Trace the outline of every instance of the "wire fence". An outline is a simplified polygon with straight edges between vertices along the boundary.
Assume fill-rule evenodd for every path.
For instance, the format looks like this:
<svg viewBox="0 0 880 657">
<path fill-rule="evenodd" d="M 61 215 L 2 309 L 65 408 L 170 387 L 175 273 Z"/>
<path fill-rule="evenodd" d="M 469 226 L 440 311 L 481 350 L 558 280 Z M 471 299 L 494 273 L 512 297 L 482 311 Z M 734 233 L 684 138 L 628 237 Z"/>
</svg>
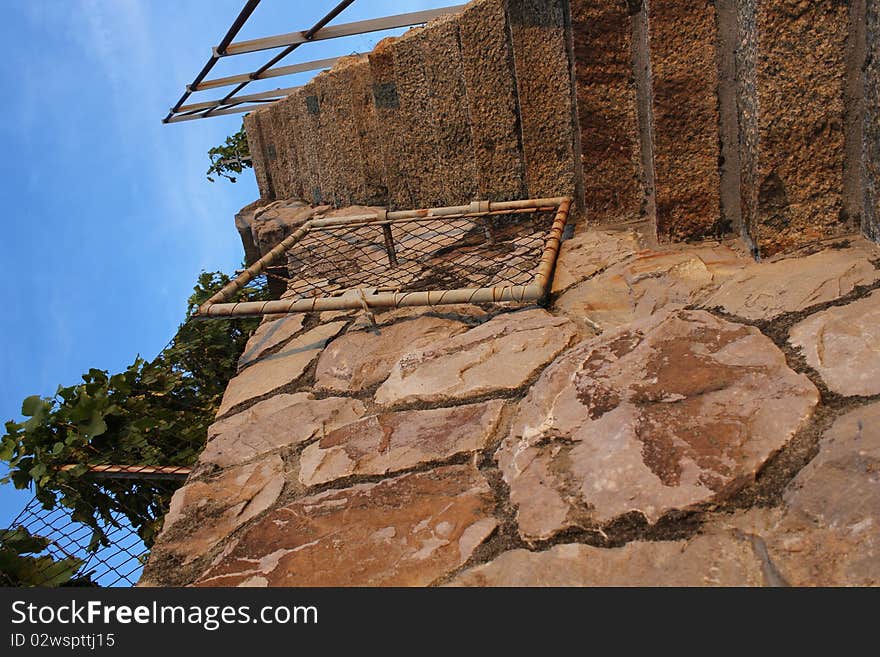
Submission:
<svg viewBox="0 0 880 657">
<path fill-rule="evenodd" d="M 4 542 L 6 547 L 25 546 L 16 564 L 18 569 L 27 568 L 25 573 L 16 572 L 8 566 L 0 576 L 4 585 L 125 587 L 135 585 L 139 578 L 149 550 L 128 516 L 121 510 L 111 511 L 96 522 L 102 538 L 96 540 L 96 525 L 74 520 L 70 509 L 60 505 L 47 508 L 36 498 L 30 501 L 5 531 Z M 90 474 L 94 486 L 108 488 L 102 477 L 112 477 L 117 482 L 124 479 L 128 488 L 136 490 L 139 496 L 168 499 L 182 482 L 189 468 L 165 468 L 161 473 L 155 468 L 146 468 L 141 473 L 137 467 L 106 466 Z"/>
<path fill-rule="evenodd" d="M 554 212 L 536 212 L 528 215 L 506 215 L 487 217 L 463 217 L 446 220 L 415 221 L 357 226 L 334 226 L 312 230 L 286 254 L 285 263 L 267 267 L 267 275 L 284 282 L 288 288 L 284 299 L 302 299 L 337 295 L 355 289 L 408 292 L 429 289 L 475 288 L 505 285 L 527 285 L 532 279 L 544 247 L 544 236 L 553 222 Z"/>
<path fill-rule="evenodd" d="M 293 312 L 495 302 L 535 302 L 545 297 L 567 221 L 571 200 L 563 197 L 504 202 L 475 202 L 466 206 L 397 211 L 376 211 L 371 214 L 322 218 L 318 215 L 290 228 L 293 232 L 199 308 L 196 316 L 208 318 L 263 315 Z M 286 290 L 280 300 L 263 302 L 232 302 L 233 295 L 261 274 L 283 283 Z"/>
</svg>

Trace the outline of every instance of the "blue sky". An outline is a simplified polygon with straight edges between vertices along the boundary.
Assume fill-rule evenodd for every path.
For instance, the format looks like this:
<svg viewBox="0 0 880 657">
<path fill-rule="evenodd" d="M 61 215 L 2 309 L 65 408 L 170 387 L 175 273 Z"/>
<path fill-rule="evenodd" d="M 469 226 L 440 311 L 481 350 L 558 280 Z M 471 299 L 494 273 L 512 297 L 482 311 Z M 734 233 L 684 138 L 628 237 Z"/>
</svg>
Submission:
<svg viewBox="0 0 880 657">
<path fill-rule="evenodd" d="M 200 270 L 234 270 L 242 260 L 242 248 L 233 224 L 234 213 L 259 195 L 251 172 L 234 184 L 206 181 L 207 151 L 240 127 L 240 115 L 166 126 L 159 122 L 200 69 L 243 5 L 245 0 L 0 0 L 3 15 L 0 30 L 6 53 L 0 61 L 0 82 L 4 91 L 0 187 L 5 218 L 0 250 L 5 296 L 0 329 L 0 421 L 19 418 L 21 400 L 31 394 L 52 395 L 59 384 L 72 385 L 89 367 L 121 371 L 138 355 L 153 358 L 173 335 Z M 306 29 L 336 4 L 337 0 L 264 0 L 238 40 Z M 369 50 L 386 33 L 308 44 L 285 60 L 285 64 Z M 360 0 L 335 21 L 345 22 L 447 5 L 455 2 Z M 210 77 L 252 71 L 275 53 L 260 53 L 222 60 Z M 30 496 L 6 486 L 0 488 L 0 528 L 15 516 Z M 254 83 L 249 92 L 303 84 L 309 74 Z M 195 101 L 213 99 L 223 89 L 193 95 Z"/>
</svg>

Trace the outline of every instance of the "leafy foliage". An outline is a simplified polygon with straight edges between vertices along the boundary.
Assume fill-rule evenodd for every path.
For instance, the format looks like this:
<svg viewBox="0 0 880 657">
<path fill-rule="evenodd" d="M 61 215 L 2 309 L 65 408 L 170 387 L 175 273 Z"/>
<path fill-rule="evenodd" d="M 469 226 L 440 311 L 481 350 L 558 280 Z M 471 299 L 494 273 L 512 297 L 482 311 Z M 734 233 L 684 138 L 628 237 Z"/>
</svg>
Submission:
<svg viewBox="0 0 880 657">
<path fill-rule="evenodd" d="M 228 137 L 223 145 L 209 149 L 208 155 L 211 161 L 211 165 L 207 172 L 208 181 L 215 182 L 213 175 L 217 175 L 235 183 L 237 179 L 235 176 L 240 175 L 244 169 L 252 167 L 249 146 L 244 126 L 243 124 L 241 129 L 236 133 Z"/>
<path fill-rule="evenodd" d="M 51 540 L 38 536 L 34 536 L 25 528 L 19 527 L 14 529 L 0 529 L 0 586 L 12 586 L 17 587 L 77 585 L 83 584 L 83 578 L 76 578 L 76 573 L 83 566 L 83 561 L 70 557 L 56 560 L 50 555 L 37 556 L 50 545 Z"/>
<path fill-rule="evenodd" d="M 235 374 L 237 360 L 258 320 L 235 321 L 199 321 L 190 319 L 199 305 L 230 281 L 223 273 L 202 273 L 189 301 L 187 317 L 168 346 L 151 362 L 138 357 L 124 372 L 113 374 L 94 368 L 82 376 L 82 383 L 66 387 L 60 386 L 53 397 L 30 396 L 22 402 L 23 422 L 6 422 L 6 434 L 0 440 L 0 459 L 9 463 L 9 474 L 2 482 L 11 481 L 20 489 L 33 486 L 36 498 L 49 510 L 59 504 L 68 509 L 72 520 L 85 523 L 93 529 L 89 550 L 108 544 L 103 527 L 118 526 L 117 515 L 123 514 L 149 547 L 153 542 L 174 491 L 167 483 L 137 479 L 95 479 L 88 466 L 104 464 L 182 466 L 192 464 L 198 456 L 229 379 Z M 243 288 L 236 299 L 259 300 L 268 298 L 265 286 Z"/>
</svg>

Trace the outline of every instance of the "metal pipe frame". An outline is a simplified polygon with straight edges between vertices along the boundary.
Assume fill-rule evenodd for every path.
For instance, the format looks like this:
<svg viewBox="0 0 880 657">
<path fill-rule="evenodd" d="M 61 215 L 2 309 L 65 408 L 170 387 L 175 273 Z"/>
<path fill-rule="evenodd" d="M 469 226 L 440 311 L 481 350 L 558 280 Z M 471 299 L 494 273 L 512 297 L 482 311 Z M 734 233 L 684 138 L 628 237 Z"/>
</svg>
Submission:
<svg viewBox="0 0 880 657">
<path fill-rule="evenodd" d="M 438 17 L 461 10 L 466 5 L 457 5 L 331 26 L 327 25 L 356 0 L 344 0 L 338 4 L 311 28 L 305 31 L 232 43 L 235 38 L 258 5 L 261 0 L 249 0 L 219 45 L 214 48 L 210 59 L 162 121 L 167 124 L 251 111 L 261 105 L 240 106 L 250 98 L 237 96 L 252 81 L 333 67 L 339 58 L 331 58 L 280 67 L 274 66 L 303 44 L 312 42 L 418 25 Z M 285 48 L 268 62 L 253 72 L 208 80 L 204 80 L 220 58 L 278 48 Z M 203 90 L 232 85 L 236 87 L 222 98 L 183 106 L 191 94 Z M 281 98 L 272 98 L 269 103 Z"/>
<path fill-rule="evenodd" d="M 195 318 L 247 317 L 319 311 L 411 307 L 503 302 L 535 302 L 545 298 L 549 289 L 572 201 L 569 197 L 502 202 L 478 201 L 469 205 L 393 212 L 385 211 L 373 214 L 339 218 L 315 219 L 308 221 L 198 308 Z M 381 292 L 369 294 L 269 301 L 228 303 L 230 298 L 275 262 L 313 229 L 333 227 L 350 227 L 374 224 L 386 225 L 391 223 L 434 220 L 441 218 L 474 217 L 525 212 L 550 211 L 555 209 L 556 213 L 553 224 L 547 234 L 544 249 L 531 284 L 409 292 Z"/>
</svg>

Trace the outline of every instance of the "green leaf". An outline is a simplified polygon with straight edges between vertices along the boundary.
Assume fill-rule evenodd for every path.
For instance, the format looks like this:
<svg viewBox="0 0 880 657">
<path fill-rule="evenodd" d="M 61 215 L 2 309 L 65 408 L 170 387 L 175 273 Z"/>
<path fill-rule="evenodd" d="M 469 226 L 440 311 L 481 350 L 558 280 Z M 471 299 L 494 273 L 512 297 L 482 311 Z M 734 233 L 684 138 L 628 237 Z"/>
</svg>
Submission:
<svg viewBox="0 0 880 657">
<path fill-rule="evenodd" d="M 27 417 L 32 417 L 37 415 L 43 407 L 43 401 L 41 397 L 37 395 L 33 395 L 26 398 L 22 403 L 21 414 Z"/>
</svg>

